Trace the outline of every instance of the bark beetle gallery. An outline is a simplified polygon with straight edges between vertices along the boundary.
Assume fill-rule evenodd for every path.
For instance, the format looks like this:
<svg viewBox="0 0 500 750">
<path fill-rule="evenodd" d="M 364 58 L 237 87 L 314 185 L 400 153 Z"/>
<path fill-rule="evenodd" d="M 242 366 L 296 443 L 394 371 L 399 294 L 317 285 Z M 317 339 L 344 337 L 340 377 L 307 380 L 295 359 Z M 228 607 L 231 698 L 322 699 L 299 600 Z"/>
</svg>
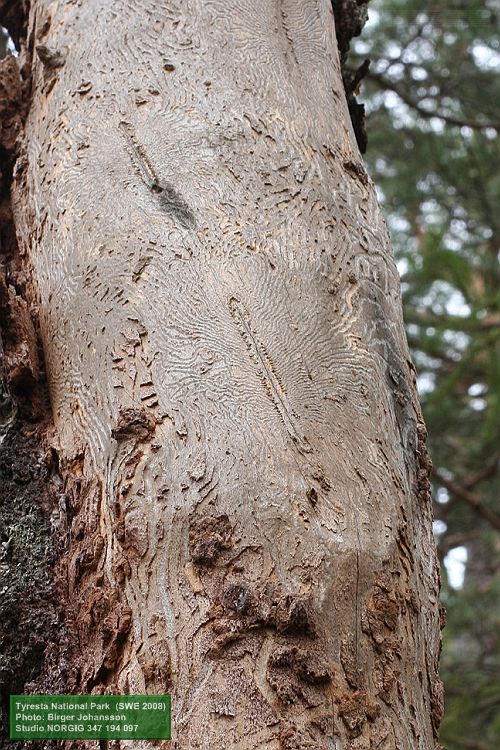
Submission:
<svg viewBox="0 0 500 750">
<path fill-rule="evenodd" d="M 432 533 L 425 437 L 402 321 L 398 279 L 382 216 L 354 139 L 342 79 L 330 0 L 158 0 L 60 3 L 36 1 L 0 4 L 21 54 L 1 60 L 4 163 L 2 203 L 4 382 L 18 404 L 18 433 L 38 441 L 44 490 L 37 490 L 49 512 L 57 563 L 52 567 L 53 589 L 64 605 L 50 610 L 47 644 L 25 692 L 86 693 L 172 693 L 174 748 L 357 748 L 435 748 L 442 698 L 437 666 L 440 643 L 437 571 Z M 137 747 L 162 747 L 162 743 L 140 742 Z"/>
</svg>

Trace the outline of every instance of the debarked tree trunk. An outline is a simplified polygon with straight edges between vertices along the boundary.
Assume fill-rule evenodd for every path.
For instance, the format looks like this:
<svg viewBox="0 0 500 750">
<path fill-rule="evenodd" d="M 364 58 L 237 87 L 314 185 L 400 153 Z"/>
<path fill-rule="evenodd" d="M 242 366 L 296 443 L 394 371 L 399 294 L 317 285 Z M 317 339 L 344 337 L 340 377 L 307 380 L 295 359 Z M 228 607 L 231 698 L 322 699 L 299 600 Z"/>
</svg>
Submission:
<svg viewBox="0 0 500 750">
<path fill-rule="evenodd" d="M 432 750 L 443 700 L 436 669 L 440 643 L 437 570 L 432 531 L 425 438 L 403 326 L 398 278 L 381 213 L 353 137 L 343 90 L 330 0 L 109 0 L 78 2 L 33 1 L 24 58 L 31 64 L 31 107 L 25 125 L 24 144 L 14 172 L 13 199 L 18 238 L 38 312 L 50 389 L 68 543 L 58 573 L 65 579 L 74 646 L 60 656 L 65 692 L 172 693 L 173 748 L 217 749 Z M 164 746 L 145 741 L 133 747 Z"/>
</svg>

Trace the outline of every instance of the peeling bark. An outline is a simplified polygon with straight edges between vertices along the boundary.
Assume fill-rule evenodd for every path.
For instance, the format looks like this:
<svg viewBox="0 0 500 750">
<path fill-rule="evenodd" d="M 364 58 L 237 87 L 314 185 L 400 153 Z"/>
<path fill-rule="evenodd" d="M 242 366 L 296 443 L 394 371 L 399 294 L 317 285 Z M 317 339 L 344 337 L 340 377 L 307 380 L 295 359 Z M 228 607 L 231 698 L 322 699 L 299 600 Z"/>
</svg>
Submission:
<svg viewBox="0 0 500 750">
<path fill-rule="evenodd" d="M 329 0 L 207 0 L 62 3 L 32 2 L 21 60 L 32 99 L 13 179 L 12 198 L 28 307 L 36 306 L 50 391 L 60 487 L 62 526 L 69 534 L 56 574 L 67 599 L 67 636 L 41 678 L 45 689 L 72 692 L 173 693 L 173 748 L 252 748 L 434 749 L 442 701 L 437 665 L 440 643 L 437 569 L 432 531 L 425 435 L 403 328 L 398 279 L 384 224 L 350 127 Z M 98 742 L 73 743 L 73 747 L 98 748 Z M 168 746 L 143 740 L 136 748 Z"/>
</svg>

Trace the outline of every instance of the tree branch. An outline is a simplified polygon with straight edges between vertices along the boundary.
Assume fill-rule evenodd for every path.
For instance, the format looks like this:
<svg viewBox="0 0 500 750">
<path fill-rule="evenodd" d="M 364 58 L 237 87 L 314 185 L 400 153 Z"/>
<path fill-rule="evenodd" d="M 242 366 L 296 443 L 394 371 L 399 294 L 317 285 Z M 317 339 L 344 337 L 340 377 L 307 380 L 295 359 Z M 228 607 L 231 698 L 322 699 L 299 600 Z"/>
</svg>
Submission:
<svg viewBox="0 0 500 750">
<path fill-rule="evenodd" d="M 478 472 L 463 481 L 463 487 L 467 490 L 471 489 L 481 482 L 493 476 L 497 471 L 499 466 L 500 456 L 496 455 L 493 460 Z"/>
<path fill-rule="evenodd" d="M 478 535 L 476 532 L 471 531 L 461 533 L 459 532 L 451 534 L 444 533 L 437 543 L 438 552 L 441 559 L 445 557 L 451 549 L 458 547 L 464 546 Z"/>
<path fill-rule="evenodd" d="M 372 71 L 367 74 L 367 79 L 374 81 L 380 88 L 394 92 L 406 105 L 413 109 L 426 119 L 430 119 L 436 117 L 451 125 L 462 127 L 468 127 L 475 130 L 484 130 L 489 128 L 497 130 L 500 130 L 500 123 L 496 122 L 486 123 L 479 123 L 479 122 L 460 118 L 437 111 L 432 112 L 423 107 L 420 103 L 398 87 L 396 83 L 385 78 L 380 74 Z"/>
<path fill-rule="evenodd" d="M 413 307 L 407 305 L 405 310 L 404 321 L 427 327 L 431 326 L 436 327 L 444 326 L 446 328 L 458 331 L 490 331 L 500 328 L 500 317 L 491 316 L 482 319 L 446 314 L 441 315 L 434 313 L 428 309 L 420 311 Z"/>
<path fill-rule="evenodd" d="M 439 483 L 457 498 L 467 503 L 476 513 L 489 522 L 492 527 L 500 531 L 500 516 L 480 503 L 474 495 L 467 489 L 453 481 L 446 478 L 438 471 L 434 469 L 434 475 Z"/>
</svg>

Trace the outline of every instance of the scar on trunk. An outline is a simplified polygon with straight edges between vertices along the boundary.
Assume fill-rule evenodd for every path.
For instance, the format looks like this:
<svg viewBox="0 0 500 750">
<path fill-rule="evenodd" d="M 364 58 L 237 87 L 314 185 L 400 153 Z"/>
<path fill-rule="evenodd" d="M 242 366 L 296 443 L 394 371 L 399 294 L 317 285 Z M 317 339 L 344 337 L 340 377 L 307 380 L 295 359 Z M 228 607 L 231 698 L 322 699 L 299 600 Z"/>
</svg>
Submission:
<svg viewBox="0 0 500 750">
<path fill-rule="evenodd" d="M 151 161 L 144 148 L 137 138 L 133 128 L 127 121 L 121 121 L 119 125 L 121 134 L 124 141 L 126 150 L 130 158 L 134 171 L 144 184 L 155 197 L 161 209 L 167 213 L 172 214 L 184 228 L 191 229 L 195 227 L 195 217 L 193 212 L 186 202 L 170 183 L 159 177 Z"/>
<path fill-rule="evenodd" d="M 244 341 L 249 354 L 257 368 L 259 377 L 268 396 L 278 412 L 285 427 L 293 442 L 302 453 L 310 453 L 312 449 L 307 440 L 301 433 L 297 422 L 297 418 L 288 399 L 285 388 L 276 370 L 273 362 L 264 345 L 259 339 L 253 327 L 249 312 L 241 302 L 232 296 L 229 302 L 229 310 Z"/>
</svg>

